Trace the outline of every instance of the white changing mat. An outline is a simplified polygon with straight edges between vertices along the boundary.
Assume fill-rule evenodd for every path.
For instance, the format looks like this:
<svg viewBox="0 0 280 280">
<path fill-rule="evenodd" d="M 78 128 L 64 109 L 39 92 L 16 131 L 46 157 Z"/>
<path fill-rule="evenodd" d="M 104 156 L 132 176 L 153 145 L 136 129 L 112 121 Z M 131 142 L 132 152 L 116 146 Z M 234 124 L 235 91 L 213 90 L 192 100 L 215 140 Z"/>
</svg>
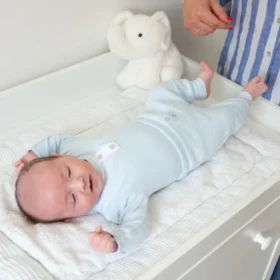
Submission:
<svg viewBox="0 0 280 280">
<path fill-rule="evenodd" d="M 144 93 L 140 98 L 141 92 L 136 93 L 134 98 L 131 92 L 127 92 L 121 97 L 108 98 L 96 107 L 90 106 L 70 115 L 61 116 L 60 120 L 47 124 L 39 130 L 26 133 L 14 141 L 9 141 L 0 146 L 0 176 L 1 180 L 0 195 L 0 231 L 28 254 L 31 258 L 25 257 L 25 253 L 13 244 L 4 244 L 0 235 L 0 268 L 0 279 L 48 279 L 46 270 L 56 279 L 89 279 L 93 280 L 102 279 L 114 279 L 127 280 L 136 279 L 149 268 L 172 252 L 208 224 L 231 207 L 235 203 L 276 172 L 280 170 L 280 146 L 267 139 L 263 139 L 245 127 L 229 140 L 213 159 L 188 175 L 186 179 L 176 183 L 151 197 L 149 208 L 149 216 L 152 222 L 152 234 L 145 244 L 138 250 L 125 259 L 112 263 L 104 271 L 106 264 L 102 255 L 95 254 L 89 247 L 87 239 L 87 231 L 94 229 L 101 217 L 86 217 L 78 219 L 71 223 L 59 223 L 47 225 L 31 225 L 27 223 L 17 208 L 14 196 L 14 184 L 16 177 L 12 162 L 24 154 L 29 147 L 45 136 L 58 133 L 78 135 L 82 137 L 95 136 L 117 127 L 134 118 L 143 108 Z M 31 259 L 37 260 L 44 268 Z"/>
</svg>

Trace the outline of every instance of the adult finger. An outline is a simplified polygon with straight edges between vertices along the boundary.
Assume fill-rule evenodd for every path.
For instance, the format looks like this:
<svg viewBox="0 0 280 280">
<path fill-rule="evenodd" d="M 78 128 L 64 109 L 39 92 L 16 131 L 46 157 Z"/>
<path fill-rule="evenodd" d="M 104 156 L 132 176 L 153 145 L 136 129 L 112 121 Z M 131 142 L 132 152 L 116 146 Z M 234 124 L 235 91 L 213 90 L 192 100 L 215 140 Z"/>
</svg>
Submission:
<svg viewBox="0 0 280 280">
<path fill-rule="evenodd" d="M 232 20 L 226 13 L 220 4 L 215 0 L 210 0 L 209 5 L 210 3 L 210 7 L 215 15 L 216 15 L 218 19 L 227 24 L 229 24 Z"/>
<path fill-rule="evenodd" d="M 210 27 L 215 30 L 218 29 L 228 29 L 230 28 L 230 24 L 222 21 L 214 14 L 210 11 L 206 13 L 201 17 L 201 21 L 208 25 Z"/>
<path fill-rule="evenodd" d="M 201 36 L 205 36 L 211 34 L 216 30 L 214 29 L 206 24 L 207 23 L 202 22 L 198 22 L 195 27 L 191 28 L 190 30 L 194 35 Z"/>
</svg>

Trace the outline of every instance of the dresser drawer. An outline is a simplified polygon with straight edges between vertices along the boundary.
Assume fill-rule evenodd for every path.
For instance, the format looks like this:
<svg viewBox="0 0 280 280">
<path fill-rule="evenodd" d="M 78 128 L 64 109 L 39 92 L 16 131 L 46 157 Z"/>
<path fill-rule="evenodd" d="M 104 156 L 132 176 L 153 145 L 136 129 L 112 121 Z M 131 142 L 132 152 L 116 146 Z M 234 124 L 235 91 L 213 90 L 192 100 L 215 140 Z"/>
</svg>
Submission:
<svg viewBox="0 0 280 280">
<path fill-rule="evenodd" d="M 256 280 L 269 279 L 271 272 L 280 252 L 278 246 L 280 235 L 280 200 L 277 199 L 260 212 L 247 223 L 236 231 L 223 242 L 208 254 L 189 271 L 185 274 L 181 275 L 178 279 L 183 280 L 231 280 Z"/>
</svg>

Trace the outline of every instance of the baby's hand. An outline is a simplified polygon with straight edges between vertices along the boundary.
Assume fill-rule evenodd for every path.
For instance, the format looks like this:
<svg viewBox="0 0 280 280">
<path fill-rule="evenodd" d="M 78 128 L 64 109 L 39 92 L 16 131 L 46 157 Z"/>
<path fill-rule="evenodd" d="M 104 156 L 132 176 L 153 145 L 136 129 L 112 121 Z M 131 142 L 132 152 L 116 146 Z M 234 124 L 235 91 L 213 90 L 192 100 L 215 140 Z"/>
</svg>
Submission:
<svg viewBox="0 0 280 280">
<path fill-rule="evenodd" d="M 111 253 L 115 252 L 118 248 L 118 246 L 113 236 L 107 232 L 105 231 L 103 231 L 102 226 L 98 226 L 95 230 L 94 232 L 90 232 L 89 235 L 89 241 L 91 246 L 96 252 L 103 253 Z"/>
<path fill-rule="evenodd" d="M 16 167 L 16 171 L 18 175 L 24 166 L 26 164 L 32 160 L 38 157 L 37 156 L 33 151 L 30 151 L 19 160 L 14 163 L 14 167 Z"/>
</svg>

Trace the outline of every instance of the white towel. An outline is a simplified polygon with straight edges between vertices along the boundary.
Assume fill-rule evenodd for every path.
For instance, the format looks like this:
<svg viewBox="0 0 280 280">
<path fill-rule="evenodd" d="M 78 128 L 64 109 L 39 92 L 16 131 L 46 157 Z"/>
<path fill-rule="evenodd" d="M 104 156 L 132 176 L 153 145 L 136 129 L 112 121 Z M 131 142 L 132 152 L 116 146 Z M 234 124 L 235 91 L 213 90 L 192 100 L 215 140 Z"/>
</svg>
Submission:
<svg viewBox="0 0 280 280">
<path fill-rule="evenodd" d="M 252 133 L 244 127 L 233 137 L 226 144 L 213 159 L 194 171 L 181 182 L 177 182 L 152 197 L 149 206 L 149 214 L 152 224 L 152 234 L 146 243 L 138 250 L 125 259 L 109 265 L 104 272 L 93 274 L 104 270 L 107 265 L 102 255 L 94 253 L 88 244 L 87 233 L 103 220 L 102 217 L 82 217 L 70 223 L 40 224 L 34 225 L 29 224 L 18 210 L 14 197 L 14 184 L 16 177 L 12 162 L 25 153 L 27 149 L 40 139 L 50 134 L 63 133 L 86 137 L 100 134 L 135 118 L 138 112 L 143 109 L 143 98 L 135 98 L 131 97 L 110 98 L 97 107 L 84 108 L 70 116 L 63 117 L 58 121 L 47 125 L 36 131 L 30 131 L 13 141 L 7 142 L 0 146 L 0 176 L 1 180 L 0 195 L 0 231 L 41 264 L 54 278 L 72 280 L 95 279 L 135 279 L 146 269 L 150 267 L 181 245 L 204 226 L 226 210 L 239 199 L 252 190 L 255 186 L 268 178 L 280 169 L 280 147 L 268 139 L 263 139 Z M 31 275 L 31 269 L 35 267 L 19 257 L 7 259 L 1 250 L 0 255 L 0 267 L 4 268 L 0 273 L 0 279 L 16 279 L 6 271 L 5 267 L 11 268 L 13 264 L 22 269 L 22 275 Z M 20 256 L 21 250 L 15 255 Z M 27 277 L 21 279 L 32 279 Z"/>
</svg>

